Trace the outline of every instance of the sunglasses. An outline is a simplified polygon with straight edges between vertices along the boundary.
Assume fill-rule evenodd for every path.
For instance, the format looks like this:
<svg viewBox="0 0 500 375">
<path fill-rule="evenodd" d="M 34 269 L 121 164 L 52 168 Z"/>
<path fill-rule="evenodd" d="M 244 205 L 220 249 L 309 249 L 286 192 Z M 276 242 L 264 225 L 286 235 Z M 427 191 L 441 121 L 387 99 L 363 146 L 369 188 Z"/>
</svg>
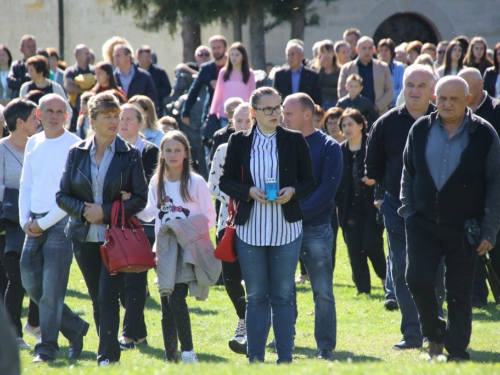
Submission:
<svg viewBox="0 0 500 375">
<path fill-rule="evenodd" d="M 438 54 L 442 55 L 440 54 L 445 54 L 445 51 L 438 51 Z"/>
<path fill-rule="evenodd" d="M 206 52 L 201 52 L 196 54 L 198 55 L 196 56 L 205 57 L 209 57 L 210 55 L 210 53 Z"/>
</svg>

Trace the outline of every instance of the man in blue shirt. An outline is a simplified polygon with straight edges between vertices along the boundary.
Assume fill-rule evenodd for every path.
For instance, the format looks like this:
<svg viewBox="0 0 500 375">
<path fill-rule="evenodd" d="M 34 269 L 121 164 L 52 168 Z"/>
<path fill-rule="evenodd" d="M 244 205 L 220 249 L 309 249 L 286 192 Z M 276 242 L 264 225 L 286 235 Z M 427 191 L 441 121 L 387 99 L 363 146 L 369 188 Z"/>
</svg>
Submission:
<svg viewBox="0 0 500 375">
<path fill-rule="evenodd" d="M 305 198 L 300 200 L 303 217 L 303 236 L 300 253 L 310 279 L 314 297 L 315 307 L 315 337 L 319 351 L 317 355 L 317 359 L 333 360 L 332 352 L 336 345 L 336 317 L 335 302 L 333 294 L 333 272 L 332 257 L 333 235 L 330 222 L 332 213 L 335 208 L 334 200 L 342 175 L 342 169 L 343 163 L 340 145 L 332 138 L 314 128 L 313 122 L 315 111 L 313 100 L 307 94 L 299 93 L 287 96 L 284 101 L 283 122 L 287 128 L 300 131 L 308 143 L 311 155 L 316 186 L 315 191 Z"/>
</svg>

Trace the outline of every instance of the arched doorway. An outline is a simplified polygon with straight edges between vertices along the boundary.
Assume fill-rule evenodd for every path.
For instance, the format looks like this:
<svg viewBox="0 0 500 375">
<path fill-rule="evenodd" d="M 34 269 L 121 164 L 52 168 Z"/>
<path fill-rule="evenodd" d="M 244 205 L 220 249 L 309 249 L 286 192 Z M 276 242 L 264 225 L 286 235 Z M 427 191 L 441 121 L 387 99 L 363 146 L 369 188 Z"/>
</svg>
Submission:
<svg viewBox="0 0 500 375">
<path fill-rule="evenodd" d="M 439 38 L 434 29 L 429 22 L 422 17 L 414 13 L 398 13 L 388 18 L 377 27 L 373 38 L 376 46 L 382 38 L 391 38 L 395 43 L 397 45 L 403 42 L 408 42 L 418 40 L 424 43 L 428 42 L 437 45 Z"/>
</svg>

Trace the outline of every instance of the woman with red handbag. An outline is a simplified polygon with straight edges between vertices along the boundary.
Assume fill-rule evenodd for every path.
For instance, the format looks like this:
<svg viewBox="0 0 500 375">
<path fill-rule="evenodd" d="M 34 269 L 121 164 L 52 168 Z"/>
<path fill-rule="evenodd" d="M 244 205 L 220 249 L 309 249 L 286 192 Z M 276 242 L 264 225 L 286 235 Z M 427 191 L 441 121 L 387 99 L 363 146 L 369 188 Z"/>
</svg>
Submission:
<svg viewBox="0 0 500 375">
<path fill-rule="evenodd" d="M 279 363 L 292 363 L 294 319 L 293 297 L 294 275 L 297 267 L 302 236 L 302 211 L 298 200 L 308 195 L 315 187 L 309 148 L 301 133 L 285 129 L 279 125 L 282 109 L 280 94 L 273 88 L 263 87 L 254 91 L 250 98 L 252 116 L 256 121 L 250 130 L 233 134 L 229 140 L 226 157 L 220 181 L 220 190 L 239 201 L 238 211 L 235 221 L 236 232 L 235 246 L 245 282 L 247 293 L 246 315 L 248 352 L 250 362 L 264 362 L 266 340 L 269 328 L 269 305 L 273 313 L 273 326 Z"/>
<path fill-rule="evenodd" d="M 247 354 L 246 330 L 245 317 L 245 290 L 242 284 L 243 277 L 238 259 L 233 262 L 222 261 L 223 279 L 226 291 L 232 302 L 238 316 L 238 321 L 236 330 L 233 336 L 229 342 L 229 346 L 231 350 L 239 354 Z M 224 143 L 219 146 L 215 152 L 209 176 L 208 184 L 211 195 L 215 198 L 221 201 L 221 206 L 218 221 L 217 236 L 219 244 L 224 235 L 228 216 L 228 205 L 231 199 L 219 189 L 219 182 L 226 155 L 228 143 Z M 250 104 L 246 102 L 240 104 L 235 108 L 232 120 L 230 120 L 234 125 L 236 132 L 247 130 L 252 126 L 252 120 L 250 114 Z"/>
<path fill-rule="evenodd" d="M 214 226 L 216 216 L 211 197 L 205 180 L 191 170 L 190 162 L 191 158 L 189 141 L 182 132 L 175 130 L 166 134 L 161 141 L 160 154 L 156 172 L 149 185 L 148 203 L 146 209 L 137 215 L 141 220 L 148 221 L 155 219 L 155 232 L 157 236 L 155 247 L 162 239 L 159 235 L 161 226 L 172 220 L 192 220 L 203 215 L 208 224 L 203 228 L 212 247 L 211 254 L 213 259 L 213 248 L 208 235 L 208 230 Z M 167 268 L 171 271 L 169 275 L 175 274 L 173 288 L 166 294 L 161 297 L 162 313 L 162 328 L 167 361 L 178 362 L 178 339 L 181 345 L 181 358 L 183 363 L 197 363 L 197 359 L 193 345 L 190 317 L 186 300 L 190 283 L 185 278 L 186 273 L 192 273 L 193 266 L 175 258 L 175 263 L 166 265 L 161 262 L 168 261 L 159 248 L 157 252 L 158 272 L 158 283 L 161 296 L 163 279 L 161 270 Z M 180 249 L 176 241 L 177 253 L 181 253 L 186 249 Z M 217 273 L 216 281 L 220 274 L 220 263 Z M 122 198 L 128 198 L 128 193 L 124 193 Z M 178 240 L 182 234 L 176 233 Z M 170 253 L 175 252 L 170 249 Z"/>
<path fill-rule="evenodd" d="M 101 93 L 91 98 L 88 104 L 89 120 L 94 133 L 85 140 L 73 146 L 69 152 L 59 191 L 56 196 L 58 206 L 71 216 L 67 229 L 67 234 L 72 240 L 74 254 L 84 278 L 92 301 L 96 328 L 99 335 L 99 344 L 97 360 L 99 365 L 107 365 L 118 362 L 120 358 L 120 348 L 118 340 L 119 322 L 119 294 L 124 278 L 124 272 L 111 276 L 102 259 L 100 248 L 105 240 L 105 232 L 111 221 L 111 212 L 114 201 L 120 198 L 121 191 L 131 191 L 132 195 L 124 204 L 126 220 L 145 208 L 147 201 L 147 185 L 139 151 L 117 135 L 121 113 L 120 104 L 114 96 L 106 93 Z"/>
</svg>

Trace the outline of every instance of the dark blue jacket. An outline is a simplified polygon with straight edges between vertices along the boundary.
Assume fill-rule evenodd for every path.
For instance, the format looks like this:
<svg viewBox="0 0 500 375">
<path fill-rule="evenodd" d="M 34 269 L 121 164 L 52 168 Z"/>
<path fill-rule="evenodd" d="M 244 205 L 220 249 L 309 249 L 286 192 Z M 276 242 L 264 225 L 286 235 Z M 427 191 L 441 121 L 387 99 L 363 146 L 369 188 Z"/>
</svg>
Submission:
<svg viewBox="0 0 500 375">
<path fill-rule="evenodd" d="M 157 102 L 159 106 L 163 107 L 164 98 L 171 94 L 172 88 L 167 74 L 165 70 L 161 67 L 155 64 L 151 64 L 148 70 L 152 78 L 156 88 L 157 94 Z"/>
<path fill-rule="evenodd" d="M 135 72 L 127 92 L 126 91 L 127 99 L 131 98 L 135 95 L 144 95 L 149 97 L 155 104 L 156 110 L 159 111 L 159 106 L 157 92 L 155 85 L 151 76 L 147 71 L 134 64 Z M 114 74 L 116 82 L 119 87 L 123 87 L 121 83 L 117 69 Z"/>
<path fill-rule="evenodd" d="M 214 91 L 210 83 L 213 80 L 217 80 L 217 71 L 215 61 L 214 60 L 201 64 L 199 73 L 197 77 L 193 82 L 189 90 L 187 99 L 184 103 L 181 113 L 181 118 L 190 117 L 191 108 L 195 105 L 197 100 L 200 95 L 200 91 L 205 85 L 207 88 L 207 94 L 205 98 L 205 102 L 202 115 L 202 119 L 205 119 L 209 111 L 213 97 Z"/>
</svg>

